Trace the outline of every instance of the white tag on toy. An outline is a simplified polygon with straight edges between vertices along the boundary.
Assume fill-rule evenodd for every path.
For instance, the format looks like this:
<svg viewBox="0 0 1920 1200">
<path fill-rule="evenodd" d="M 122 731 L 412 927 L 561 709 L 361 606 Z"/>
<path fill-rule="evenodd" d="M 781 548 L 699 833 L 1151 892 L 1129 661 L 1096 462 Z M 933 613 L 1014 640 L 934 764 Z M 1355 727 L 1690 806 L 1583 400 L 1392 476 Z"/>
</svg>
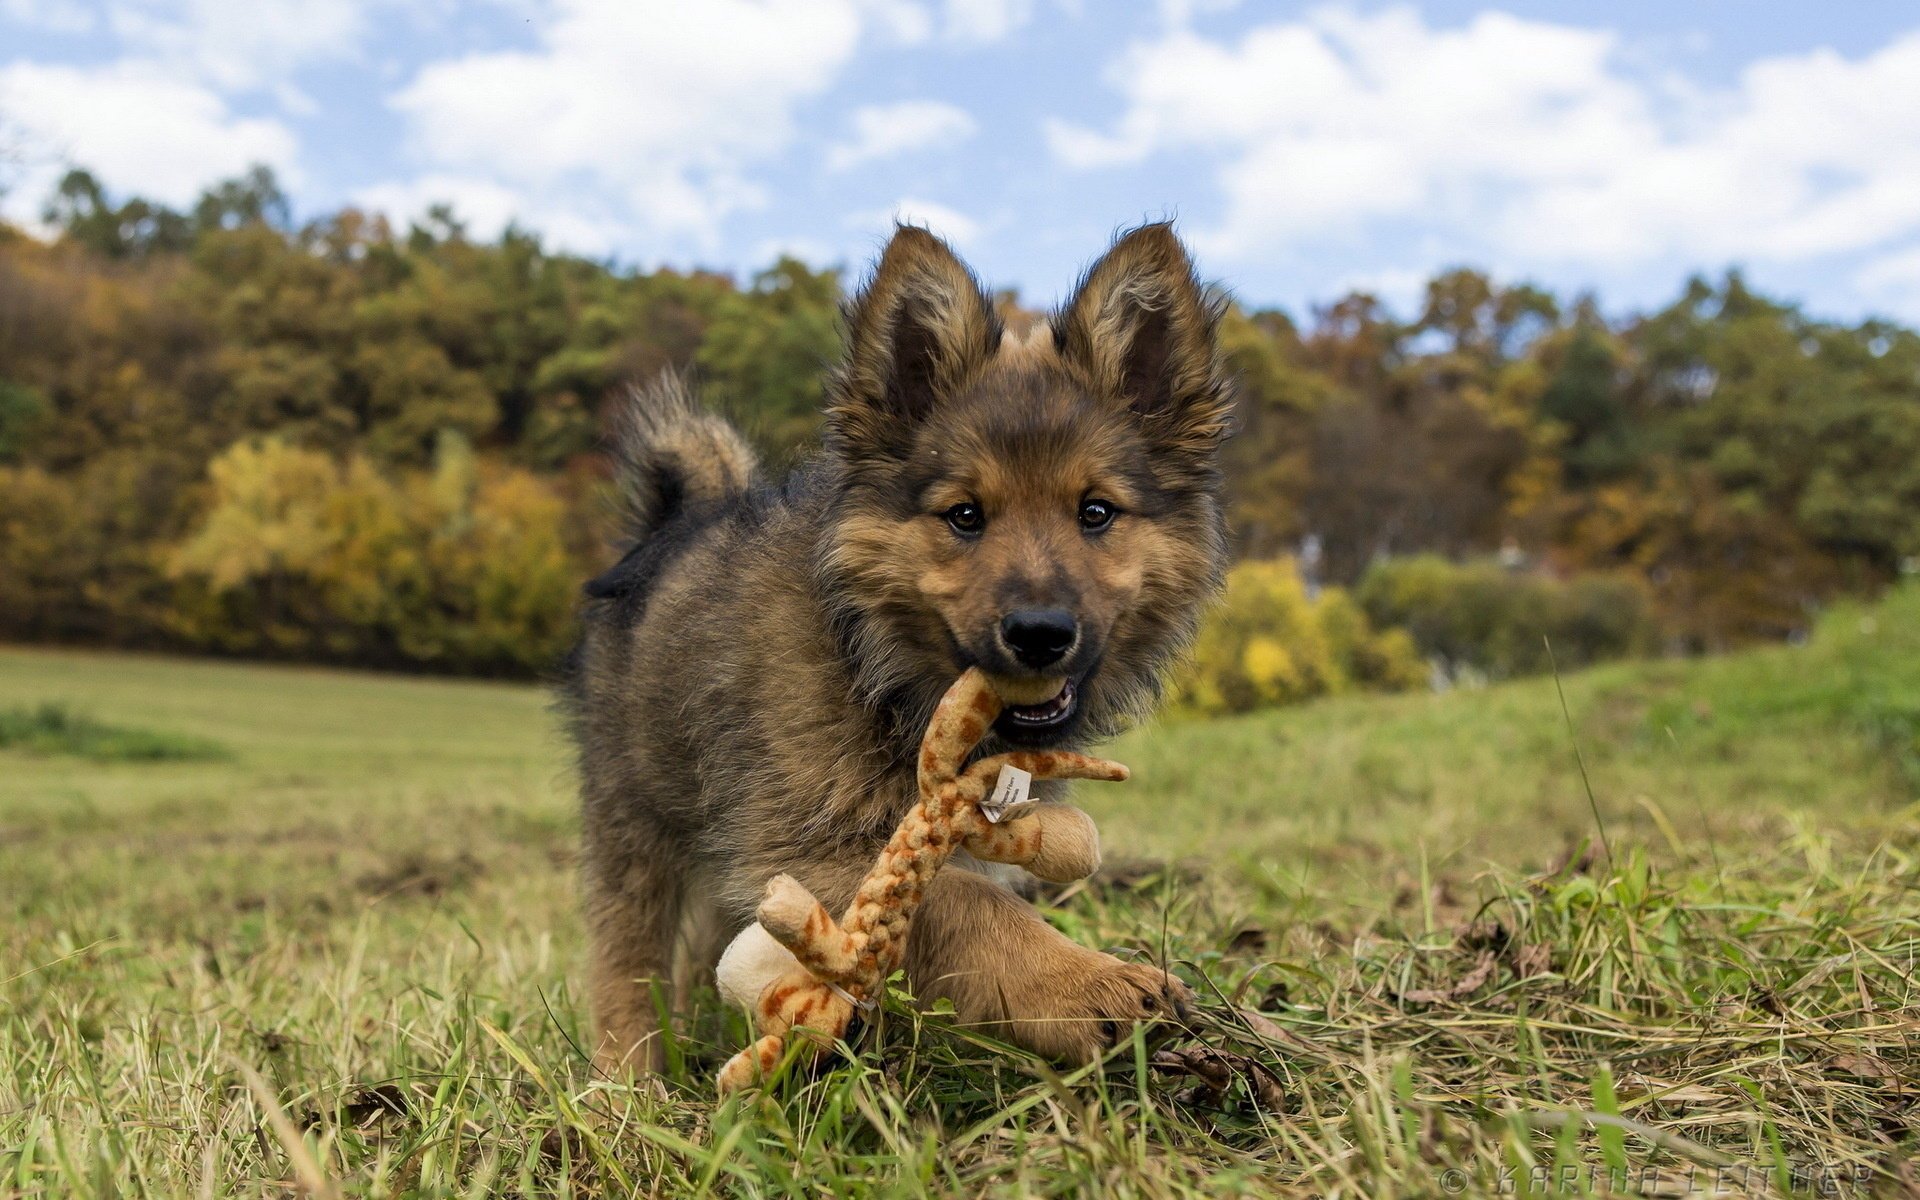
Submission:
<svg viewBox="0 0 1920 1200">
<path fill-rule="evenodd" d="M 1016 816 L 1038 801 L 1030 796 L 1032 777 L 1031 773 L 1008 764 L 1002 766 L 992 792 L 980 805 L 981 811 L 988 821 L 996 824 L 1011 816 Z"/>
</svg>

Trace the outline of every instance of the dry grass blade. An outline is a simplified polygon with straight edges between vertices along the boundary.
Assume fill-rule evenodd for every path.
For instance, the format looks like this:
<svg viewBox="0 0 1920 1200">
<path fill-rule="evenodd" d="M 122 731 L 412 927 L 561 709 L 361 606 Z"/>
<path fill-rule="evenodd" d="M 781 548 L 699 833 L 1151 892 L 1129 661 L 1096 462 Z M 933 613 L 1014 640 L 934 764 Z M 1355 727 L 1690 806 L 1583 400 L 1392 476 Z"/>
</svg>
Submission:
<svg viewBox="0 0 1920 1200">
<path fill-rule="evenodd" d="M 319 1200 L 336 1200 L 338 1193 L 333 1184 L 325 1175 L 299 1130 L 280 1104 L 271 1087 L 261 1075 L 248 1064 L 236 1058 L 232 1064 L 263 1111 L 268 1123 L 294 1170 L 301 1189 Z"/>
</svg>

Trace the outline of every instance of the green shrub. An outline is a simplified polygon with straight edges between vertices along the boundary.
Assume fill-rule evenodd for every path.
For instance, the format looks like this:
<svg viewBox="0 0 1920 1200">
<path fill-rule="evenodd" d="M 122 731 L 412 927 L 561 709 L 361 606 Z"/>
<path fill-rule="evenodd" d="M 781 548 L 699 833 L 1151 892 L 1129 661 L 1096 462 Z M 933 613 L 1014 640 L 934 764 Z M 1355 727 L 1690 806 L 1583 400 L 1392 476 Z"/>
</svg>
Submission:
<svg viewBox="0 0 1920 1200">
<path fill-rule="evenodd" d="M 211 464 L 211 503 L 190 535 L 173 548 L 166 565 L 177 586 L 177 631 L 191 644 L 235 651 L 496 673 L 523 673 L 548 668 L 563 653 L 571 637 L 575 580 L 582 573 L 565 544 L 566 504 L 554 485 L 523 470 L 477 459 L 463 438 L 443 434 L 433 470 L 383 473 L 364 457 L 341 459 L 274 440 L 238 443 Z"/>
<path fill-rule="evenodd" d="M 1453 563 L 1433 554 L 1378 562 L 1363 576 L 1354 595 L 1375 624 L 1403 627 L 1421 650 L 1451 672 L 1472 671 L 1494 679 L 1545 672 L 1556 663 L 1562 669 L 1649 652 L 1659 642 L 1652 603 L 1646 585 L 1628 576 L 1593 573 L 1560 580 L 1543 574 L 1513 570 L 1491 562 Z"/>
<path fill-rule="evenodd" d="M 55 702 L 34 707 L 0 710 L 0 748 L 44 755 L 70 755 L 98 762 L 134 762 L 219 760 L 228 757 L 227 751 L 215 742 L 176 734 L 104 724 Z"/>
<path fill-rule="evenodd" d="M 1191 662 L 1176 685 L 1171 705 L 1178 711 L 1207 715 L 1240 712 L 1286 704 L 1355 688 L 1400 689 L 1425 685 L 1429 673 L 1404 630 L 1379 631 L 1348 594 L 1333 588 L 1311 598 L 1291 560 L 1243 562 L 1229 573 L 1222 605 L 1209 617 L 1196 642 Z"/>
</svg>

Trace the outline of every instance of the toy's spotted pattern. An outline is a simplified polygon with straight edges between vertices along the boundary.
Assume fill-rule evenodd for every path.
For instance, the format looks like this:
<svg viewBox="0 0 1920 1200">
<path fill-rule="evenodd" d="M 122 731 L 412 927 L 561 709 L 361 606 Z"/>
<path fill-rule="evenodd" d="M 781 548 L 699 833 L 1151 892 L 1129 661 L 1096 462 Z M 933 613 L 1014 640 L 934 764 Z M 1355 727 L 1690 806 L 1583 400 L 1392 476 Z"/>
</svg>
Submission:
<svg viewBox="0 0 1920 1200">
<path fill-rule="evenodd" d="M 928 725 L 919 759 L 918 802 L 907 814 L 837 924 L 800 882 L 784 874 L 770 880 L 759 910 L 759 923 L 797 958 L 801 966 L 762 990 L 755 1015 L 761 1038 L 722 1067 L 716 1082 L 723 1095 L 755 1082 L 779 1062 L 789 1030 L 799 1030 L 825 1050 L 851 1027 L 855 1004 L 867 1005 L 904 958 L 906 935 L 929 881 L 960 844 L 990 861 L 1030 863 L 1042 852 L 1041 823 L 1030 819 L 994 826 L 981 815 L 978 803 L 988 795 L 1003 765 L 1012 765 L 1038 778 L 1124 780 L 1129 772 L 1122 764 L 1069 752 L 1015 752 L 989 757 L 962 771 L 962 764 L 1003 706 L 983 673 L 971 668 L 945 694 Z M 1084 816 L 1075 811 L 1094 859 L 1070 861 L 1066 869 L 1092 868 L 1098 845 Z"/>
</svg>

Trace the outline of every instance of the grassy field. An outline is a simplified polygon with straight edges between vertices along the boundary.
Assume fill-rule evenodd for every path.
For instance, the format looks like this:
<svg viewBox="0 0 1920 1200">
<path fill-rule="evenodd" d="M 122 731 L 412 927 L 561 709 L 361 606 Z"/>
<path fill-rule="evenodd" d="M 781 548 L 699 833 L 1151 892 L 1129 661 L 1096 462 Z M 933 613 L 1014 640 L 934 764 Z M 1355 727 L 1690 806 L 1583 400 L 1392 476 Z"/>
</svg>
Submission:
<svg viewBox="0 0 1920 1200">
<path fill-rule="evenodd" d="M 1256 717 L 1155 728 L 1118 746 L 1136 781 L 1084 793 L 1118 868 L 1060 898 L 1050 915 L 1078 939 L 1170 960 L 1207 998 L 1193 1036 L 1156 1055 L 1136 1044 L 1099 1067 L 1061 1074 L 979 1038 L 895 1011 L 854 1063 L 721 1108 L 707 1080 L 744 1030 L 710 1004 L 682 1026 L 668 1077 L 638 1091 L 596 1078 L 586 1065 L 571 870 L 575 826 L 564 751 L 542 693 L 526 688 L 232 664 L 21 650 L 0 653 L 0 1192 L 31 1196 L 369 1194 L 1105 1195 L 1898 1194 L 1917 1185 L 1920 910 L 1920 588 L 1876 607 L 1832 612 L 1813 643 L 1708 661 L 1609 667 L 1553 679 L 1448 695 L 1340 700 Z"/>
</svg>

